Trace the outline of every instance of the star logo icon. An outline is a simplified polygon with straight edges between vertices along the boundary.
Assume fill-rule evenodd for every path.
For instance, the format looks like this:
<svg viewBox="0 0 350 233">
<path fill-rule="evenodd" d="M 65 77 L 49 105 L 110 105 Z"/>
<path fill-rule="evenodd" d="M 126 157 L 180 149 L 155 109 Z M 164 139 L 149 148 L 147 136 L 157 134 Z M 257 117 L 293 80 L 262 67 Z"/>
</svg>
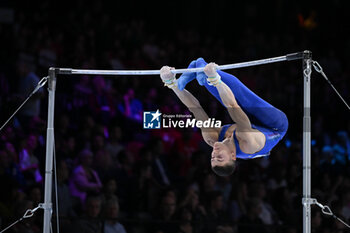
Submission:
<svg viewBox="0 0 350 233">
<path fill-rule="evenodd" d="M 158 122 L 160 115 L 161 117 L 161 114 L 158 109 L 155 113 L 151 113 L 152 117 L 151 122 L 154 122 L 152 121 L 157 120 Z"/>
<path fill-rule="evenodd" d="M 160 129 L 161 127 L 161 119 L 162 113 L 158 110 L 156 111 L 145 111 L 143 114 L 143 128 L 146 129 Z"/>
</svg>

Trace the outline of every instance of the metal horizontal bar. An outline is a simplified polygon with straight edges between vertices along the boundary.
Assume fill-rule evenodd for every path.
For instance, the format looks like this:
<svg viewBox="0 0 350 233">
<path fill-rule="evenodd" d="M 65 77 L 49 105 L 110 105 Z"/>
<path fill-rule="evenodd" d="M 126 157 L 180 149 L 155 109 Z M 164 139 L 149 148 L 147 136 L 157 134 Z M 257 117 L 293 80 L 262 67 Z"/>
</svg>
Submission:
<svg viewBox="0 0 350 233">
<path fill-rule="evenodd" d="M 85 75 L 136 75 L 134 76 L 143 75 L 159 75 L 161 70 L 102 70 L 82 69 L 60 68 L 56 69 L 57 74 L 76 75 L 76 74 Z M 288 54 L 288 55 L 270 58 L 263 59 L 252 61 L 238 63 L 223 65 L 218 66 L 218 70 L 226 70 L 254 66 L 265 64 L 294 60 L 298 59 L 302 59 L 304 51 L 298 53 Z M 175 73 L 173 74 L 186 73 L 199 72 L 203 71 L 204 67 L 200 68 L 180 69 L 175 69 L 170 72 Z"/>
</svg>

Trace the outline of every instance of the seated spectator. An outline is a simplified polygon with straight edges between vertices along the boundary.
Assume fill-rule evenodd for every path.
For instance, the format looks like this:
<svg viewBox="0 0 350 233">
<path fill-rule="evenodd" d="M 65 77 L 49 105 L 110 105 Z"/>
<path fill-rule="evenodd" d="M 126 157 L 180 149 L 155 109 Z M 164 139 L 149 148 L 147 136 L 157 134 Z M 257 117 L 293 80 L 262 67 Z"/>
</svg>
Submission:
<svg viewBox="0 0 350 233">
<path fill-rule="evenodd" d="M 345 170 L 346 166 L 349 162 L 350 156 L 350 140 L 348 135 L 346 131 L 339 131 L 336 138 L 336 142 L 333 147 L 333 152 L 334 156 L 332 160 L 332 164 L 337 168 L 338 172 L 342 172 Z"/>
<path fill-rule="evenodd" d="M 57 181 L 58 203 L 58 208 L 60 216 L 66 217 L 67 216 L 76 216 L 74 209 L 73 209 L 76 203 L 74 202 L 73 198 L 70 193 L 68 183 L 69 174 L 69 170 L 67 164 L 65 160 L 58 160 L 57 163 Z"/>
<path fill-rule="evenodd" d="M 21 102 L 25 100 L 33 91 L 39 82 L 40 80 L 38 76 L 34 73 L 35 67 L 35 60 L 34 56 L 27 54 L 21 53 L 17 61 L 17 71 L 20 78 L 18 83 L 18 87 L 19 101 Z M 44 89 L 39 89 L 37 93 L 33 96 L 28 101 L 22 108 L 19 113 L 19 119 L 21 124 L 24 129 L 28 129 L 30 122 L 33 118 L 38 118 L 40 114 L 41 99 L 44 95 Z"/>
<path fill-rule="evenodd" d="M 105 146 L 105 149 L 109 152 L 112 157 L 114 161 L 116 161 L 118 153 L 122 150 L 124 149 L 124 147 L 121 142 L 123 134 L 123 133 L 120 127 L 118 126 L 112 126 L 110 129 L 109 136 L 108 140 Z"/>
<path fill-rule="evenodd" d="M 65 160 L 58 160 L 57 163 L 57 183 L 58 205 L 58 209 L 60 218 L 60 228 L 62 232 L 70 232 L 71 224 L 72 226 L 72 221 L 70 217 L 75 217 L 77 216 L 76 212 L 78 208 L 76 207 L 80 207 L 80 200 L 76 199 L 74 200 L 70 193 L 68 185 L 69 172 L 67 164 Z M 56 208 L 55 206 L 54 209 Z"/>
<path fill-rule="evenodd" d="M 231 197 L 228 212 L 230 219 L 235 223 L 237 223 L 241 216 L 246 214 L 246 203 L 248 199 L 248 193 L 247 184 L 243 181 L 239 182 L 237 182 L 235 186 L 234 184 L 235 190 L 231 190 Z"/>
<path fill-rule="evenodd" d="M 88 194 L 96 194 L 100 193 L 102 186 L 98 173 L 92 169 L 93 155 L 90 150 L 84 149 L 86 150 L 81 151 L 79 155 L 79 159 L 80 163 L 74 169 L 70 179 L 69 186 L 72 196 L 77 197 L 81 200 L 81 203 L 84 203 L 86 198 Z"/>
<path fill-rule="evenodd" d="M 161 199 L 161 200 L 158 213 L 156 214 L 155 219 L 159 221 L 157 223 L 153 228 L 153 232 L 172 233 L 176 233 L 176 223 L 174 222 L 175 218 L 176 206 L 176 200 L 175 196 L 165 194 Z"/>
<path fill-rule="evenodd" d="M 265 225 L 271 225 L 276 224 L 278 220 L 276 216 L 276 213 L 270 204 L 269 204 L 265 201 L 266 195 L 266 189 L 263 183 L 259 182 L 255 182 L 257 183 L 252 183 L 249 188 L 250 189 L 250 193 L 249 197 L 254 198 L 259 201 L 259 205 L 261 209 L 261 211 L 259 215 L 259 217 Z"/>
<path fill-rule="evenodd" d="M 66 162 L 69 167 L 73 166 L 74 160 L 76 160 L 76 157 L 78 153 L 77 150 L 77 141 L 75 136 L 73 135 L 67 135 L 67 136 L 61 139 L 60 142 L 63 143 L 58 146 L 58 142 L 56 145 L 57 154 L 61 155 L 60 156 L 60 158 L 64 158 Z"/>
<path fill-rule="evenodd" d="M 238 232 L 241 233 L 267 233 L 266 229 L 265 229 L 262 221 L 259 216 L 261 212 L 261 207 L 258 200 L 256 199 L 251 199 L 246 203 L 247 209 L 247 213 L 241 217 L 238 223 Z"/>
<path fill-rule="evenodd" d="M 30 134 L 26 139 L 24 148 L 20 151 L 19 156 L 19 163 L 20 169 L 24 176 L 25 176 L 27 183 L 27 185 L 32 185 L 35 183 L 40 183 L 44 180 L 39 170 L 39 162 L 38 157 L 34 154 L 35 150 L 37 147 L 37 137 L 36 135 Z"/>
<path fill-rule="evenodd" d="M 192 214 L 189 208 L 184 207 L 179 210 L 179 218 L 180 222 L 178 226 L 177 227 L 177 233 L 191 233 L 195 232 L 195 231 L 192 224 Z"/>
<path fill-rule="evenodd" d="M 203 232 L 203 230 L 207 213 L 204 207 L 200 202 L 198 193 L 197 193 L 193 187 L 189 187 L 185 195 L 179 204 L 179 208 L 188 208 L 191 213 L 191 218 L 193 222 L 194 232 Z"/>
<path fill-rule="evenodd" d="M 111 157 L 109 152 L 103 149 L 99 149 L 101 150 L 96 151 L 95 155 L 94 166 L 96 170 L 99 175 L 100 179 L 103 180 L 107 179 L 110 177 L 116 177 L 118 174 L 117 170 L 117 166 L 116 164 Z"/>
<path fill-rule="evenodd" d="M 142 121 L 143 113 L 142 114 L 143 110 L 142 102 L 138 99 L 135 97 L 135 93 L 133 89 L 131 88 L 129 88 L 123 97 L 124 102 L 118 105 L 118 108 L 121 113 L 128 118 L 137 122 L 141 122 Z"/>
<path fill-rule="evenodd" d="M 119 204 L 117 199 L 115 198 L 111 198 L 113 199 L 109 199 L 105 204 L 105 218 L 106 220 L 104 222 L 104 233 L 126 233 L 126 231 L 123 225 L 119 222 L 117 218 L 119 217 Z"/>
<path fill-rule="evenodd" d="M 106 83 L 106 79 L 104 77 L 100 76 L 95 76 L 92 81 L 93 87 L 93 92 L 88 96 L 89 100 L 89 106 L 91 110 L 94 114 L 96 118 L 105 123 L 107 123 L 115 116 L 116 112 L 116 107 L 115 99 L 113 95 L 114 90 Z"/>
<path fill-rule="evenodd" d="M 128 208 L 129 199 L 131 198 L 130 191 L 132 184 L 131 179 L 132 181 L 134 169 L 133 164 L 131 160 L 130 155 L 127 150 L 122 150 L 118 155 L 118 161 L 120 165 L 120 166 L 117 170 L 116 180 L 118 184 L 119 189 L 117 190 L 117 194 L 121 210 L 127 210 Z"/>
<path fill-rule="evenodd" d="M 161 187 L 157 182 L 154 177 L 152 173 L 152 168 L 150 164 L 146 162 L 138 164 L 135 177 L 134 175 L 132 182 L 131 201 L 131 207 L 136 214 L 137 218 L 147 219 L 151 219 L 150 213 L 154 210 L 157 204 L 157 198 L 156 198 L 159 194 Z"/>
<path fill-rule="evenodd" d="M 4 149 L 10 157 L 10 161 L 17 164 L 18 162 L 18 154 L 16 150 L 14 144 L 9 141 L 5 141 L 4 145 Z"/>
<path fill-rule="evenodd" d="M 205 220 L 204 228 L 204 232 L 208 233 L 215 232 L 218 226 L 220 226 L 227 225 L 228 221 L 228 217 L 224 210 L 223 196 L 221 192 L 219 191 L 211 191 L 206 195 L 207 197 L 207 206 L 206 210 L 207 214 Z"/>
<path fill-rule="evenodd" d="M 168 186 L 171 185 L 172 181 L 172 175 L 168 165 L 169 164 L 168 157 L 164 151 L 164 148 L 162 140 L 158 138 L 153 138 L 148 144 L 147 146 L 151 153 L 149 158 L 152 163 L 152 173 L 157 182 L 158 183 L 164 186 Z"/>
<path fill-rule="evenodd" d="M 103 223 L 99 218 L 101 210 L 101 199 L 97 196 L 88 196 L 86 199 L 84 207 L 84 213 L 81 217 L 76 223 L 74 227 L 75 232 L 94 233 L 102 233 L 103 231 Z"/>
<path fill-rule="evenodd" d="M 297 224 L 299 220 L 297 217 L 302 211 L 303 210 L 294 208 L 295 202 L 295 200 L 299 200 L 299 196 L 295 197 L 292 193 L 288 188 L 278 188 L 271 196 L 273 201 L 271 202 L 272 206 L 278 215 L 281 222 L 285 224 L 293 225 Z M 294 214 L 289 214 L 292 213 Z"/>
<path fill-rule="evenodd" d="M 96 125 L 95 130 L 93 133 L 90 144 L 91 146 L 91 151 L 95 154 L 100 150 L 104 150 L 105 144 L 105 139 L 103 134 L 99 132 L 100 125 Z"/>
<path fill-rule="evenodd" d="M 17 158 L 17 154 L 12 144 L 8 142 L 6 142 L 4 150 L 0 150 L 0 174 L 5 176 L 13 182 L 17 182 L 20 185 L 24 187 L 26 182 L 23 175 L 15 161 L 15 158 Z"/>
<path fill-rule="evenodd" d="M 4 219 L 10 217 L 12 214 L 12 204 L 14 199 L 14 195 L 13 194 L 14 190 L 18 189 L 18 184 L 15 180 L 11 173 L 11 171 L 8 171 L 9 165 L 9 158 L 8 154 L 4 151 L 0 149 L 0 183 L 5 190 L 6 188 L 6 191 L 4 191 L 0 192 L 0 216 L 4 218 Z"/>
<path fill-rule="evenodd" d="M 332 168 L 332 161 L 334 157 L 334 152 L 332 147 L 330 146 L 323 146 L 322 149 L 322 153 L 321 153 L 319 165 L 322 172 L 326 172 L 331 170 Z"/>
<path fill-rule="evenodd" d="M 103 194 L 102 198 L 103 202 L 105 202 L 111 199 L 118 199 L 117 194 L 116 196 L 117 188 L 117 183 L 115 179 L 116 178 L 110 177 L 104 181 L 103 188 Z M 119 203 L 118 204 L 119 206 Z"/>
</svg>

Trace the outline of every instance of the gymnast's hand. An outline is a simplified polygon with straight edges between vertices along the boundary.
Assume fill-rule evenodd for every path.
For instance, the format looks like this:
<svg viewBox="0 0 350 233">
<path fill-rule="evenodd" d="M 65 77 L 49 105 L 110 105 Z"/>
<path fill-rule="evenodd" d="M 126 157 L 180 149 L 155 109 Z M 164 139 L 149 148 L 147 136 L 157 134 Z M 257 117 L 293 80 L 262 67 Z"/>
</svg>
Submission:
<svg viewBox="0 0 350 233">
<path fill-rule="evenodd" d="M 173 88 L 177 86 L 176 74 L 174 74 L 170 71 L 174 69 L 173 67 L 165 66 L 163 66 L 160 71 L 160 76 L 166 87 Z"/>
<path fill-rule="evenodd" d="M 210 62 L 212 63 L 207 64 L 204 69 L 204 72 L 208 78 L 207 77 L 207 81 L 212 85 L 215 86 L 219 84 L 221 79 L 220 75 L 217 73 L 217 69 L 218 65 L 216 63 Z"/>
<path fill-rule="evenodd" d="M 208 78 L 215 77 L 216 77 L 217 73 L 218 74 L 216 70 L 217 70 L 218 65 L 216 63 L 212 62 L 208 64 L 204 67 L 204 71 Z"/>
</svg>

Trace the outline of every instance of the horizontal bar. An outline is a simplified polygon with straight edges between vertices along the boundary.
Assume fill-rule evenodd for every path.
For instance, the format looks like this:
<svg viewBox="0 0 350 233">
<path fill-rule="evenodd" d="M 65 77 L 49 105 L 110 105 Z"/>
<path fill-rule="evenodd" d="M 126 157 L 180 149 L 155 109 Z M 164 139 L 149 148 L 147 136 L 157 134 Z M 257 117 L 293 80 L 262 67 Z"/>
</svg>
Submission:
<svg viewBox="0 0 350 233">
<path fill-rule="evenodd" d="M 56 68 L 57 75 L 58 74 L 73 75 L 78 74 L 83 75 L 81 74 L 88 75 L 159 75 L 161 70 L 98 70 L 82 69 L 60 68 Z M 218 70 L 224 70 L 240 68 L 272 63 L 294 60 L 298 59 L 302 59 L 304 52 L 300 52 L 298 53 L 288 54 L 288 55 L 270 58 L 263 59 L 252 61 L 238 63 L 223 65 L 218 66 Z M 202 72 L 204 70 L 204 66 L 200 68 L 178 69 L 171 70 L 172 73 L 176 74 L 183 73 Z"/>
</svg>

